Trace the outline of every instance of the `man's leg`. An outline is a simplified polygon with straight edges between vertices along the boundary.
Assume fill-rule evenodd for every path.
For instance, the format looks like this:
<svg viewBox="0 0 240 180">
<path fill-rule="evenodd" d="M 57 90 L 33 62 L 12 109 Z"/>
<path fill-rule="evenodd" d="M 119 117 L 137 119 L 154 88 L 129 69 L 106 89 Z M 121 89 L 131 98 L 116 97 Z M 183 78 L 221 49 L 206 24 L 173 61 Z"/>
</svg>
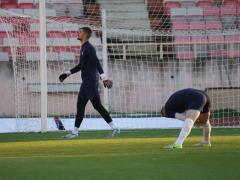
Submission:
<svg viewBox="0 0 240 180">
<path fill-rule="evenodd" d="M 118 127 L 113 123 L 112 119 L 109 114 L 107 110 L 104 108 L 102 104 L 99 96 L 97 97 L 96 97 L 90 100 L 93 106 L 100 114 L 109 125 L 113 131 L 112 137 L 113 136 L 114 136 L 118 133 L 120 133 L 120 131 Z"/>
<path fill-rule="evenodd" d="M 75 120 L 75 124 L 74 133 L 78 133 L 78 131 L 84 117 L 85 109 L 86 105 L 88 101 L 89 100 L 81 97 L 79 97 L 77 103 L 77 112 Z"/>
<path fill-rule="evenodd" d="M 186 138 L 190 133 L 195 121 L 197 120 L 200 114 L 200 111 L 198 110 L 187 110 L 185 114 L 186 118 L 183 124 L 183 126 L 180 133 L 178 138 L 175 143 L 175 144 L 182 145 Z"/>
<path fill-rule="evenodd" d="M 74 138 L 78 137 L 78 134 L 79 128 L 81 124 L 84 117 L 85 108 L 88 101 L 88 99 L 83 98 L 79 96 L 78 98 L 77 105 L 77 112 L 75 120 L 75 125 L 73 130 L 71 134 L 66 135 L 64 138 Z"/>
<path fill-rule="evenodd" d="M 188 135 L 189 135 L 194 124 L 194 123 L 199 116 L 200 115 L 200 111 L 199 110 L 195 110 L 191 109 L 185 112 L 185 118 L 183 124 L 183 126 L 181 130 L 178 138 L 175 143 L 167 146 L 165 146 L 165 148 L 174 149 L 181 149 L 182 147 L 182 145 Z"/>
<path fill-rule="evenodd" d="M 196 122 L 197 125 L 199 125 L 203 126 L 203 137 L 202 142 L 194 145 L 195 146 L 204 146 L 211 147 L 211 143 L 210 139 L 211 133 L 211 125 L 209 120 L 210 118 L 210 112 L 205 112 L 207 113 L 201 113 L 199 117 Z"/>
</svg>

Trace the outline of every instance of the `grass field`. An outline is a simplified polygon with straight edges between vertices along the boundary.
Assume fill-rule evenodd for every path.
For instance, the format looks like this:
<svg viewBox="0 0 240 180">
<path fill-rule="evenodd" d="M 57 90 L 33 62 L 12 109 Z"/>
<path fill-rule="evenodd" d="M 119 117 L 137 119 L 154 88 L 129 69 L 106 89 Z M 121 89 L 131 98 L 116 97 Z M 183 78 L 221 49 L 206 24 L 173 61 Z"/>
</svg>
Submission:
<svg viewBox="0 0 240 180">
<path fill-rule="evenodd" d="M 112 139 L 107 137 L 109 131 L 81 132 L 80 134 L 81 138 L 73 140 L 62 140 L 63 133 L 49 133 L 41 134 L 37 133 L 21 134 L 0 134 L 0 180 L 67 180 L 81 179 L 86 180 L 154 180 L 166 179 L 207 180 L 213 179 L 216 180 L 225 179 L 229 180 L 236 179 L 240 179 L 240 128 L 238 129 L 213 129 L 212 136 L 212 148 L 195 148 L 191 146 L 201 140 L 201 129 L 194 129 L 182 150 L 164 150 L 163 146 L 174 141 L 178 133 L 178 130 L 155 130 L 123 131 L 119 137 Z"/>
</svg>

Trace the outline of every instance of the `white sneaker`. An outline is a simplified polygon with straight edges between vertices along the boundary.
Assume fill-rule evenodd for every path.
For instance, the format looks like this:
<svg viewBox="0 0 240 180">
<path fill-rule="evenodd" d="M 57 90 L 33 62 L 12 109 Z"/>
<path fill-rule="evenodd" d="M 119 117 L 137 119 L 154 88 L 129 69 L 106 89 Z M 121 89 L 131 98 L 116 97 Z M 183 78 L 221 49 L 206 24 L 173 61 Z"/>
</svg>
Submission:
<svg viewBox="0 0 240 180">
<path fill-rule="evenodd" d="M 78 138 L 78 134 L 71 133 L 66 135 L 63 137 L 66 139 L 73 139 Z"/>
<path fill-rule="evenodd" d="M 119 133 L 120 135 L 120 130 L 121 132 L 120 128 L 116 128 L 118 129 L 114 129 L 112 132 L 111 137 L 116 137 Z"/>
</svg>

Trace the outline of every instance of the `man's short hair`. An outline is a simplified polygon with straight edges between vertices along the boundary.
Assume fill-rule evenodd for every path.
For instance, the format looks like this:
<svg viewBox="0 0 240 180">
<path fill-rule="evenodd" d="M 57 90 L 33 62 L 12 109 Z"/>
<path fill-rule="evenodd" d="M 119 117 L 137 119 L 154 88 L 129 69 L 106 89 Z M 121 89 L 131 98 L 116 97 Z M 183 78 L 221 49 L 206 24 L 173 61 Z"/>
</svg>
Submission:
<svg viewBox="0 0 240 180">
<path fill-rule="evenodd" d="M 83 30 L 87 35 L 88 40 L 91 36 L 92 34 L 92 32 L 91 28 L 87 27 L 81 27 L 80 30 Z"/>
</svg>

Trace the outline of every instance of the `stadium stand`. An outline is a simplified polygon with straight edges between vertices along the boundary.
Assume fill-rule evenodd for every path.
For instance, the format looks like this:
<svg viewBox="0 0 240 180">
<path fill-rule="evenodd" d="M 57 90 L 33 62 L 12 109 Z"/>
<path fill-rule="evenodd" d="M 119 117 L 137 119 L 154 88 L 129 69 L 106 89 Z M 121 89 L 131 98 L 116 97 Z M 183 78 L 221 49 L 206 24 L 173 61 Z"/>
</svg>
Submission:
<svg viewBox="0 0 240 180">
<path fill-rule="evenodd" d="M 210 57 L 215 57 L 211 45 L 204 45 L 206 39 L 211 42 L 212 35 L 216 35 L 214 42 L 219 43 L 221 47 L 231 48 L 227 55 L 229 57 L 240 57 L 237 51 L 238 43 L 238 38 L 234 41 L 230 38 L 235 37 L 239 37 L 239 32 L 235 30 L 240 27 L 240 6 L 238 1 L 230 0 L 225 0 L 222 4 L 218 6 L 211 0 L 186 1 L 162 0 L 148 0 L 146 5 L 142 4 L 138 4 L 139 13 L 137 12 L 130 17 L 129 13 L 124 18 L 128 17 L 130 21 L 138 22 L 139 28 L 147 29 L 151 29 L 155 31 L 166 32 L 176 38 L 161 39 L 162 43 L 171 43 L 175 52 L 177 59 L 180 59 L 187 54 L 184 59 L 194 58 L 206 57 L 202 54 L 208 53 Z M 119 12 L 118 6 L 112 7 L 115 6 L 107 1 L 98 1 L 72 0 L 66 2 L 62 0 L 58 1 L 54 0 L 48 4 L 46 13 L 48 17 L 47 32 L 47 45 L 53 47 L 49 48 L 58 54 L 57 58 L 61 59 L 59 55 L 60 51 L 64 49 L 68 52 L 75 54 L 75 58 L 79 57 L 78 51 L 79 43 L 76 39 L 77 33 L 79 27 L 78 23 L 88 22 L 97 26 L 100 22 L 100 7 L 111 8 L 112 11 L 109 16 L 111 20 L 109 24 L 114 26 L 115 17 L 121 17 L 114 12 Z M 0 22 L 0 38 L 1 52 L 9 54 L 9 61 L 12 55 L 10 47 L 10 43 L 30 44 L 34 46 L 39 42 L 39 24 L 32 19 L 22 21 L 19 17 L 16 21 L 16 17 L 13 16 L 5 22 Z M 1 2 L 1 8 L 20 14 L 24 14 L 35 17 L 38 13 L 38 1 L 30 0 L 5 0 Z M 174 43 L 186 42 L 185 36 L 189 36 L 189 41 L 190 45 L 186 47 L 184 51 L 179 52 L 179 47 L 174 47 Z M 27 30 L 24 32 L 21 28 L 21 33 L 11 24 L 6 23 L 12 21 L 19 24 L 23 24 L 22 28 Z M 101 46 L 101 40 L 99 36 L 95 35 L 91 41 L 94 45 Z M 136 7 L 136 3 L 131 3 L 125 6 L 129 12 Z M 120 5 L 125 7 L 122 1 L 116 1 Z M 139 17 L 139 20 L 134 19 L 133 17 Z M 170 46 L 167 49 L 169 55 Z M 162 47 L 162 51 L 164 54 L 164 47 Z M 124 27 L 124 23 L 119 23 Z M 64 23 L 55 23 L 59 21 Z M 21 49 L 19 51 L 25 54 Z M 71 44 L 71 48 L 67 47 Z M 219 38 L 217 42 L 216 38 Z"/>
<path fill-rule="evenodd" d="M 223 3 L 219 6 L 214 5 L 214 2 L 210 0 L 200 0 L 198 1 L 181 1 L 165 1 L 164 3 L 165 7 L 164 8 L 170 11 L 170 19 L 172 26 L 172 31 L 175 38 L 174 43 L 179 43 L 179 39 L 183 44 L 190 41 L 186 40 L 186 35 L 197 35 L 191 37 L 191 46 L 185 46 L 185 51 L 179 49 L 179 45 L 176 45 L 176 59 L 187 59 L 192 57 L 191 47 L 192 49 L 193 47 L 194 57 L 201 57 L 198 51 L 201 50 L 204 58 L 207 53 L 211 58 L 226 57 L 239 57 L 237 51 L 232 49 L 230 55 L 226 50 L 226 42 L 228 42 L 228 48 L 236 46 L 237 37 L 235 42 L 231 41 L 228 35 L 231 34 L 238 36 L 239 32 L 235 30 L 239 27 L 239 6 L 237 1 L 231 0 L 223 1 Z M 228 37 L 224 41 L 224 36 Z M 208 40 L 209 45 L 206 44 Z M 218 47 L 220 50 L 217 51 Z M 209 50 L 208 54 L 206 51 Z"/>
<path fill-rule="evenodd" d="M 213 0 L 200 0 L 196 2 L 196 6 L 199 7 L 203 7 L 201 8 L 212 6 L 213 4 Z"/>
<path fill-rule="evenodd" d="M 48 60 L 56 61 L 57 60 L 77 59 L 79 56 L 79 51 L 80 43 L 76 39 L 79 27 L 77 23 L 79 21 L 83 22 L 85 21 L 89 23 L 95 24 L 99 23 L 99 18 L 96 18 L 96 14 L 100 14 L 99 6 L 96 2 L 92 1 L 89 3 L 88 1 L 84 1 L 87 5 L 85 15 L 83 11 L 83 2 L 82 0 L 75 0 L 65 1 L 61 0 L 55 1 L 54 0 L 47 4 L 46 16 L 48 17 L 47 32 L 47 45 L 49 46 L 48 51 L 55 51 L 53 52 L 48 52 Z M 39 10 L 37 9 L 38 5 L 38 1 L 34 0 L 5 0 L 0 2 L 1 8 L 15 13 L 5 18 L 2 17 L 0 24 L 0 44 L 1 60 L 12 60 L 12 50 L 10 47 L 11 44 L 21 44 L 21 46 L 28 45 L 28 47 L 17 48 L 17 60 L 23 60 L 26 58 L 27 61 L 32 60 L 37 60 L 38 52 L 33 52 L 38 50 L 37 44 L 39 44 L 39 25 L 37 20 L 33 19 L 38 16 Z M 96 37 L 95 33 L 91 41 L 97 46 L 101 45 L 100 37 Z M 22 18 L 16 16 L 22 14 L 33 17 L 34 18 Z M 15 27 L 12 22 L 19 25 Z M 71 48 L 66 48 L 70 45 L 71 43 Z M 5 58 L 8 53 L 9 57 Z M 64 52 L 60 53 L 64 48 Z M 30 57 L 32 52 L 34 55 Z M 17 28 L 21 27 L 21 29 Z"/>
</svg>

